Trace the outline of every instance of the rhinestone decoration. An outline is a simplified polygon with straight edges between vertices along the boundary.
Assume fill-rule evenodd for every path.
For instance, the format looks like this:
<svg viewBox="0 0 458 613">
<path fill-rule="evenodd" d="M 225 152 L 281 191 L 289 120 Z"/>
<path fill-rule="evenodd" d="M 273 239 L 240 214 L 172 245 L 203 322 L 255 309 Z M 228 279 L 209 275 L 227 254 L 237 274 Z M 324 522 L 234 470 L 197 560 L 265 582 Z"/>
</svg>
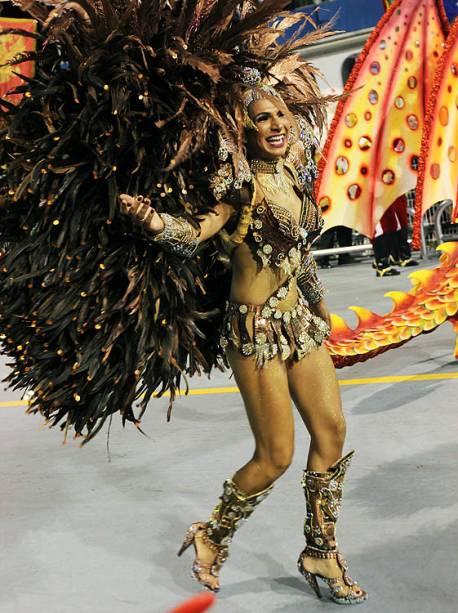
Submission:
<svg viewBox="0 0 458 613">
<path fill-rule="evenodd" d="M 261 73 L 257 68 L 249 67 L 243 67 L 241 70 L 241 77 L 240 79 L 243 84 L 249 86 L 255 86 L 260 84 L 262 79 Z"/>
<path fill-rule="evenodd" d="M 301 238 L 305 241 L 308 236 L 308 233 L 306 229 L 301 227 L 300 230 L 300 234 Z"/>
</svg>

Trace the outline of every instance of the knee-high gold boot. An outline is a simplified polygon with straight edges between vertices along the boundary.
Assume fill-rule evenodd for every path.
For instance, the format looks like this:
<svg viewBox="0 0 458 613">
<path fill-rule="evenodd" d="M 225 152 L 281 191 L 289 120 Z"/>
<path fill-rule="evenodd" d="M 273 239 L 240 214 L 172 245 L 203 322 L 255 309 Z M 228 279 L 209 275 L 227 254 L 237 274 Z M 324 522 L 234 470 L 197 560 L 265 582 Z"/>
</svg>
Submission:
<svg viewBox="0 0 458 613">
<path fill-rule="evenodd" d="M 273 486 L 255 494 L 248 495 L 239 489 L 233 481 L 229 479 L 223 483 L 223 491 L 218 504 L 215 508 L 209 521 L 205 522 L 196 522 L 190 526 L 178 554 L 180 556 L 190 545 L 194 545 L 195 553 L 196 554 L 192 569 L 193 576 L 200 584 L 214 592 L 219 591 L 219 570 L 228 557 L 228 547 L 236 530 L 240 527 L 241 522 L 246 520 L 250 517 L 254 510 L 267 496 L 272 490 Z M 199 558 L 198 547 L 199 541 L 206 548 L 211 550 L 215 556 L 212 562 L 205 562 Z"/>
<path fill-rule="evenodd" d="M 339 513 L 343 487 L 346 471 L 354 454 L 352 451 L 332 465 L 327 472 L 317 472 L 305 470 L 302 483 L 306 500 L 306 516 L 304 526 L 306 546 L 298 558 L 298 569 L 321 599 L 321 593 L 317 581 L 317 577 L 326 583 L 331 591 L 331 598 L 335 603 L 351 605 L 360 603 L 367 599 L 367 594 L 349 576 L 347 563 L 338 550 L 336 538 L 336 524 Z M 341 576 L 337 578 L 328 578 L 320 574 L 307 571 L 304 567 L 304 557 L 311 557 L 317 559 L 335 559 L 341 571 Z"/>
</svg>

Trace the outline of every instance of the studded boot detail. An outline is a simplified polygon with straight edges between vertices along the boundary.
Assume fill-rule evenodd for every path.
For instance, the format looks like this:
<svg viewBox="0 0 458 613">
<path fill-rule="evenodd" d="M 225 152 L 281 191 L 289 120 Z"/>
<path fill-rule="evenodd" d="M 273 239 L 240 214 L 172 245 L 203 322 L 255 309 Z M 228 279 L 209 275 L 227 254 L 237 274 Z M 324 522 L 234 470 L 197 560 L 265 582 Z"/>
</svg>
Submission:
<svg viewBox="0 0 458 613">
<path fill-rule="evenodd" d="M 249 518 L 255 509 L 268 495 L 272 491 L 273 486 L 255 494 L 248 495 L 238 488 L 231 478 L 223 483 L 223 492 L 217 505 L 213 511 L 210 519 L 206 522 L 198 522 L 191 525 L 186 535 L 182 547 L 178 553 L 179 557 L 192 543 L 196 554 L 192 570 L 193 577 L 202 585 L 208 589 L 215 592 L 219 591 L 219 573 L 222 566 L 228 557 L 228 547 L 235 533 L 243 522 Z M 212 563 L 204 563 L 199 557 L 196 545 L 199 541 L 206 547 L 215 553 L 216 557 Z"/>
<path fill-rule="evenodd" d="M 302 483 L 306 500 L 306 516 L 304 524 L 304 531 L 306 542 L 306 546 L 298 558 L 298 569 L 321 599 L 321 593 L 317 581 L 317 577 L 325 582 L 331 590 L 331 598 L 335 603 L 351 605 L 366 601 L 367 595 L 348 574 L 348 564 L 338 550 L 338 545 L 336 539 L 336 525 L 339 514 L 344 480 L 347 469 L 354 454 L 353 450 L 334 464 L 325 472 L 318 472 L 305 470 Z M 304 567 L 304 559 L 307 557 L 318 559 L 335 559 L 342 573 L 339 578 L 328 578 L 318 574 L 307 571 Z"/>
</svg>

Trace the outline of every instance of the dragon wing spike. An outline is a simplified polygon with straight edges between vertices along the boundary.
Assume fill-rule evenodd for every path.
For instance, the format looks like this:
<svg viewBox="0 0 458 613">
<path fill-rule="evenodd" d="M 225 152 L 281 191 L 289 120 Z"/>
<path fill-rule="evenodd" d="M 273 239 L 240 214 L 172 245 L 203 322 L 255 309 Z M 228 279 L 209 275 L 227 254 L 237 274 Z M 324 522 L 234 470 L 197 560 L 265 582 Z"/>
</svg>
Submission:
<svg viewBox="0 0 458 613">
<path fill-rule="evenodd" d="M 390 314 L 398 310 L 404 310 L 409 308 L 415 301 L 415 296 L 409 293 L 404 292 L 400 291 L 391 291 L 384 294 L 384 297 L 390 298 L 394 302 L 393 307 Z"/>
<path fill-rule="evenodd" d="M 443 243 L 436 247 L 436 251 L 439 251 L 443 253 L 452 258 L 458 258 L 458 243 L 456 242 L 445 242 L 447 243 Z"/>
<path fill-rule="evenodd" d="M 409 277 L 413 286 L 417 290 L 420 286 L 423 288 L 427 288 L 431 286 L 432 282 L 436 277 L 437 273 L 437 269 L 429 270 L 431 269 L 423 269 L 425 270 L 420 270 L 410 273 Z"/>
<path fill-rule="evenodd" d="M 367 328 L 374 327 L 379 323 L 383 322 L 385 318 L 363 307 L 357 306 L 352 306 L 347 307 L 354 312 L 357 316 L 358 320 L 358 324 L 355 330 L 357 332 Z"/>
<path fill-rule="evenodd" d="M 338 340 L 341 338 L 346 338 L 354 333 L 353 329 L 348 325 L 344 318 L 333 313 L 331 314 L 331 318 L 332 340 Z"/>
</svg>

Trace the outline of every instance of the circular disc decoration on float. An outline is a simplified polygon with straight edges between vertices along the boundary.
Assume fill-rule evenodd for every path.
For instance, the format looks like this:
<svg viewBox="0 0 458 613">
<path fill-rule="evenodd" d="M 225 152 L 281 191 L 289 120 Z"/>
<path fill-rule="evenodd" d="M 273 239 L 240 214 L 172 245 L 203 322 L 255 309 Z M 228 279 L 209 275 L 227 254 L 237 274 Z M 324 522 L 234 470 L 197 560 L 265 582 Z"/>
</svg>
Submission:
<svg viewBox="0 0 458 613">
<path fill-rule="evenodd" d="M 387 169 L 383 171 L 382 176 L 382 180 L 385 185 L 390 185 L 394 184 L 396 177 L 395 173 L 391 170 Z"/>
<path fill-rule="evenodd" d="M 358 122 L 358 119 L 356 114 L 354 113 L 350 113 L 346 115 L 345 120 L 345 124 L 348 128 L 352 128 L 356 126 Z"/>
<path fill-rule="evenodd" d="M 361 186 L 358 184 L 353 184 L 348 187 L 347 194 L 349 198 L 349 199 L 353 201 L 358 199 L 360 196 L 362 192 Z"/>
<path fill-rule="evenodd" d="M 343 175 L 347 174 L 348 171 L 350 166 L 349 160 L 344 156 L 339 156 L 336 161 L 336 174 L 339 175 Z"/>
<path fill-rule="evenodd" d="M 330 209 L 331 205 L 331 200 L 328 196 L 324 196 L 320 198 L 319 202 L 319 206 L 322 213 L 322 214 L 326 214 L 326 212 Z"/>
<path fill-rule="evenodd" d="M 358 145 L 361 150 L 361 151 L 365 151 L 369 150 L 372 146 L 372 139 L 368 136 L 363 136 L 358 140 Z"/>
<path fill-rule="evenodd" d="M 393 142 L 393 150 L 397 153 L 403 153 L 405 150 L 406 146 L 405 141 L 401 138 L 396 138 Z"/>
</svg>

